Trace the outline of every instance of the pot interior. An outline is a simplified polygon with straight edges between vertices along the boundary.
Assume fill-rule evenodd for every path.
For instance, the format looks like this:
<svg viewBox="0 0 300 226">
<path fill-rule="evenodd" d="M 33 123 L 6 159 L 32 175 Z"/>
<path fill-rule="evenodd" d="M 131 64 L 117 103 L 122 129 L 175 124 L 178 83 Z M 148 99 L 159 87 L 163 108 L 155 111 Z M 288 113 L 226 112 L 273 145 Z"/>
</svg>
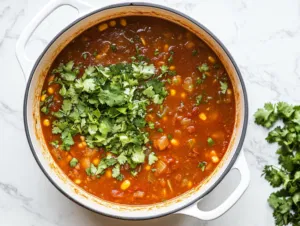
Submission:
<svg viewBox="0 0 300 226">
<path fill-rule="evenodd" d="M 176 12 L 160 6 L 140 4 L 140 5 L 124 4 L 104 8 L 93 12 L 79 19 L 70 25 L 57 36 L 53 39 L 36 63 L 33 69 L 29 80 L 25 97 L 25 126 L 29 142 L 34 155 L 38 163 L 46 175 L 57 188 L 70 198 L 82 205 L 92 210 L 107 215 L 127 219 L 141 219 L 157 217 L 174 212 L 194 202 L 202 197 L 210 191 L 225 175 L 231 167 L 240 151 L 245 133 L 245 126 L 247 122 L 247 106 L 245 93 L 243 83 L 235 65 L 226 50 L 221 46 L 220 42 L 207 31 L 204 27 L 199 25 L 185 16 Z M 227 152 L 214 172 L 198 186 L 179 196 L 165 202 L 149 205 L 135 206 L 115 204 L 107 201 L 102 200 L 88 193 L 76 185 L 62 172 L 53 159 L 45 143 L 40 123 L 40 118 L 39 103 L 42 86 L 46 75 L 53 61 L 64 47 L 77 36 L 87 29 L 103 21 L 115 18 L 128 16 L 150 16 L 168 20 L 185 28 L 195 34 L 207 44 L 216 54 L 226 69 L 229 76 L 232 82 L 235 96 L 236 109 L 235 124 L 233 134 Z"/>
</svg>

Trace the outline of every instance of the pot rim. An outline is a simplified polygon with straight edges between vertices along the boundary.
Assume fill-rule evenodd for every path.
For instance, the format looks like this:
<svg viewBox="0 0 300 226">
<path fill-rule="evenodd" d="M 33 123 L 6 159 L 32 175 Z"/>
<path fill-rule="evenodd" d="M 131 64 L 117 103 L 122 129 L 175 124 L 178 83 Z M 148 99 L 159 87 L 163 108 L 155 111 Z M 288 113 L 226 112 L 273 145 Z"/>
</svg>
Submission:
<svg viewBox="0 0 300 226">
<path fill-rule="evenodd" d="M 54 187 L 70 200 L 82 207 L 99 214 L 113 218 L 125 220 L 146 220 L 158 218 L 172 214 L 177 212 L 195 203 L 208 194 L 221 182 L 231 169 L 240 153 L 245 139 L 248 122 L 248 99 L 245 84 L 240 71 L 235 61 L 223 43 L 208 29 L 201 23 L 187 15 L 177 10 L 157 4 L 141 2 L 134 2 L 130 3 L 123 3 L 113 4 L 93 10 L 76 19 L 56 34 L 54 38 L 50 41 L 36 60 L 31 70 L 26 86 L 23 105 L 23 117 L 26 136 L 32 153 L 39 167 Z M 155 216 L 133 217 L 122 217 L 112 214 L 104 213 L 76 200 L 69 194 L 63 190 L 60 186 L 55 183 L 50 174 L 47 173 L 37 155 L 32 143 L 29 131 L 27 117 L 27 103 L 31 82 L 36 69 L 44 55 L 53 43 L 65 32 L 82 20 L 95 14 L 105 10 L 123 7 L 127 7 L 128 6 L 133 6 L 137 7 L 142 6 L 165 10 L 178 15 L 190 21 L 205 31 L 223 50 L 231 62 L 239 79 L 244 99 L 244 120 L 242 126 L 241 136 L 235 151 L 225 170 L 210 188 L 208 188 L 206 192 L 196 197 L 188 203 L 179 207 L 176 209 L 168 211 L 164 213 L 159 213 Z"/>
</svg>

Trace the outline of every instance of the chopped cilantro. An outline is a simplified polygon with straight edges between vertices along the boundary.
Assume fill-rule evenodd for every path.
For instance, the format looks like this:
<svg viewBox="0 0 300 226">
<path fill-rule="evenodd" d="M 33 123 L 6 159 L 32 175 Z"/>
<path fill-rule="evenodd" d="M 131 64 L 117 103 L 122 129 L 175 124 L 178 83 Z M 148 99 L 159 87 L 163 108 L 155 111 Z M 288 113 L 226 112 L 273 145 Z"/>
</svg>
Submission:
<svg viewBox="0 0 300 226">
<path fill-rule="evenodd" d="M 220 81 L 220 83 L 221 87 L 220 85 L 221 92 L 222 94 L 226 94 L 226 92 L 228 88 L 228 84 L 225 82 Z"/>
<path fill-rule="evenodd" d="M 161 133 L 163 133 L 163 129 L 162 128 L 158 128 L 157 131 Z"/>
<path fill-rule="evenodd" d="M 151 165 L 155 163 L 158 159 L 155 155 L 155 153 L 153 152 L 151 152 L 148 157 L 148 164 Z"/>
<path fill-rule="evenodd" d="M 49 108 L 45 106 L 44 105 L 41 109 L 41 112 L 45 113 L 43 114 L 48 114 L 49 112 Z"/>
<path fill-rule="evenodd" d="M 59 143 L 58 140 L 56 140 L 49 143 L 54 147 L 57 148 L 59 147 Z"/>
<path fill-rule="evenodd" d="M 112 44 L 111 43 L 110 48 L 113 52 L 116 52 L 117 51 L 117 47 L 116 44 Z"/>
<path fill-rule="evenodd" d="M 73 157 L 69 163 L 70 167 L 75 167 L 78 163 L 78 159 L 74 158 Z"/>
<path fill-rule="evenodd" d="M 199 85 L 203 83 L 203 80 L 202 79 L 198 77 L 196 80 L 196 84 Z"/>
<path fill-rule="evenodd" d="M 193 57 L 194 56 L 198 55 L 198 52 L 195 48 L 192 52 Z"/>
<path fill-rule="evenodd" d="M 210 137 L 208 137 L 207 142 L 209 146 L 213 146 L 214 144 L 214 140 Z"/>
<path fill-rule="evenodd" d="M 148 125 L 150 129 L 154 129 L 155 128 L 155 124 L 152 122 L 148 122 Z"/>
<path fill-rule="evenodd" d="M 202 170 L 200 171 L 204 172 L 207 164 L 208 163 L 204 161 L 200 161 L 202 162 L 199 162 L 198 167 Z"/>
<path fill-rule="evenodd" d="M 202 95 L 198 95 L 197 97 L 196 95 L 196 106 L 200 105 L 201 102 L 203 97 Z"/>
<path fill-rule="evenodd" d="M 85 59 L 87 59 L 87 54 L 89 53 L 85 52 L 83 54 L 82 52 L 82 57 Z"/>
<path fill-rule="evenodd" d="M 168 61 L 169 64 L 173 63 L 173 58 L 174 52 L 172 51 L 170 51 L 170 56 L 167 61 Z"/>
<path fill-rule="evenodd" d="M 136 175 L 137 177 L 138 172 L 134 170 L 130 171 L 131 175 L 135 177 Z"/>
<path fill-rule="evenodd" d="M 163 65 L 159 68 L 161 69 L 161 73 L 163 74 L 168 73 L 169 67 L 165 65 Z"/>
<path fill-rule="evenodd" d="M 176 70 L 169 70 L 168 73 L 170 76 L 175 76 L 177 74 Z"/>
<path fill-rule="evenodd" d="M 149 104 L 161 104 L 168 93 L 165 88 L 163 82 L 155 78 L 155 67 L 144 62 L 124 63 L 109 65 L 105 67 L 100 65 L 87 67 L 81 75 L 73 61 L 66 64 L 61 64 L 53 72 L 57 78 L 56 82 L 62 86 L 59 92 L 62 98 L 62 104 L 58 111 L 50 112 L 54 119 L 52 123 L 52 133 L 60 135 L 60 149 L 68 151 L 73 144 L 74 146 L 74 137 L 78 134 L 84 136 L 88 147 L 91 148 L 100 147 L 105 149 L 108 153 L 112 153 L 114 157 L 110 157 L 102 158 L 98 165 L 91 164 L 86 170 L 87 175 L 99 177 L 104 173 L 107 168 L 112 167 L 112 176 L 118 180 L 122 180 L 123 176 L 120 172 L 120 165 L 129 164 L 131 172 L 146 159 L 145 151 L 147 150 L 146 144 L 149 142 L 148 133 L 140 129 L 146 126 L 145 117 L 147 113 L 146 111 Z M 41 103 L 41 111 L 48 101 L 52 101 L 53 95 Z M 154 128 L 154 124 L 148 123 L 150 128 Z M 58 147 L 58 142 L 53 144 Z"/>
<path fill-rule="evenodd" d="M 155 56 L 159 55 L 159 50 L 157 49 L 155 49 L 154 54 Z"/>
<path fill-rule="evenodd" d="M 170 134 L 168 134 L 167 137 L 169 140 L 173 139 L 173 136 Z"/>
<path fill-rule="evenodd" d="M 98 54 L 98 51 L 96 51 L 98 50 L 94 51 L 93 55 L 95 58 Z"/>
<path fill-rule="evenodd" d="M 204 72 L 210 71 L 209 70 L 209 68 L 207 64 L 205 63 L 202 64 L 202 65 L 198 67 L 198 70 L 203 73 Z"/>
</svg>

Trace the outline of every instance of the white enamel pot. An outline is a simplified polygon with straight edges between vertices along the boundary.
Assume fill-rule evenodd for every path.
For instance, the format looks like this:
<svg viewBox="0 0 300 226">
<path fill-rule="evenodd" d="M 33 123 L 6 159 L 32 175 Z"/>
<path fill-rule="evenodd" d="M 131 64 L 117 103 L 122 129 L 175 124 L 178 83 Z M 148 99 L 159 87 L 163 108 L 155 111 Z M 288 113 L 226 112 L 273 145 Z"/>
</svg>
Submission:
<svg viewBox="0 0 300 226">
<path fill-rule="evenodd" d="M 248 115 L 248 108 L 246 90 L 241 75 L 235 62 L 222 43 L 207 29 L 197 21 L 177 11 L 163 6 L 145 3 L 128 3 L 113 5 L 98 9 L 94 8 L 79 0 L 55 0 L 49 2 L 34 18 L 23 31 L 16 45 L 16 54 L 25 75 L 27 84 L 24 101 L 24 121 L 26 133 L 31 150 L 38 164 L 51 183 L 67 197 L 82 206 L 95 212 L 116 218 L 136 220 L 142 220 L 160 217 L 173 213 L 189 215 L 204 220 L 214 219 L 222 215 L 236 203 L 248 187 L 250 180 L 249 170 L 242 150 L 242 146 L 246 131 Z M 62 49 L 77 36 L 88 28 L 106 20 L 130 15 L 141 16 L 152 16 L 171 21 L 189 30 L 203 40 L 213 50 L 223 63 L 232 81 L 236 102 L 236 120 L 232 137 L 227 151 L 224 157 L 213 174 L 197 187 L 177 197 L 162 203 L 140 206 L 115 204 L 98 198 L 88 193 L 76 185 L 61 171 L 52 158 L 46 146 L 41 130 L 39 108 L 39 98 L 44 80 L 51 63 Z M 29 60 L 25 52 L 25 47 L 31 35 L 42 21 L 57 8 L 64 5 L 69 5 L 77 9 L 79 13 L 78 19 L 73 22 L 57 34 L 35 61 Z M 197 204 L 206 195 L 213 190 L 231 169 L 237 169 L 240 174 L 240 181 L 238 185 L 225 201 L 216 208 L 209 211 L 202 211 L 198 209 Z"/>
</svg>

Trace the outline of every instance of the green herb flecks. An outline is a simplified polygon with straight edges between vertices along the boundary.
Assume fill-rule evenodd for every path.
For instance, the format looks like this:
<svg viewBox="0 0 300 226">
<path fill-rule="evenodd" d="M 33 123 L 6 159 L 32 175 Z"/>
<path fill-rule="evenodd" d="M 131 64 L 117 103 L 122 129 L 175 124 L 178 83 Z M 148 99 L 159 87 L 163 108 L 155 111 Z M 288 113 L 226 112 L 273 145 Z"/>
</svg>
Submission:
<svg viewBox="0 0 300 226">
<path fill-rule="evenodd" d="M 111 43 L 110 48 L 113 52 L 116 52 L 117 51 L 117 47 L 116 44 L 112 44 Z"/>
<path fill-rule="evenodd" d="M 202 65 L 198 67 L 198 69 L 201 73 L 209 71 L 209 66 L 205 63 L 203 64 Z"/>
<path fill-rule="evenodd" d="M 226 94 L 227 88 L 228 90 L 228 84 L 225 82 L 220 81 L 220 86 L 221 92 L 222 94 Z"/>
<path fill-rule="evenodd" d="M 200 171 L 204 172 L 207 164 L 208 163 L 204 161 L 200 161 L 202 162 L 199 162 L 198 167 L 202 170 Z"/>
<path fill-rule="evenodd" d="M 198 55 L 198 52 L 195 48 L 192 52 L 193 57 L 194 56 Z"/>
<path fill-rule="evenodd" d="M 154 152 L 151 152 L 148 157 L 148 164 L 151 165 L 155 163 L 158 159 Z"/>
<path fill-rule="evenodd" d="M 200 105 L 203 98 L 203 96 L 202 95 L 198 95 L 197 97 L 196 95 L 196 105 L 195 103 L 196 106 Z"/>
<path fill-rule="evenodd" d="M 90 66 L 85 69 L 83 75 L 79 75 L 79 71 L 72 61 L 64 65 L 62 64 L 52 72 L 58 76 L 56 83 L 60 84 L 61 88 L 59 92 L 63 99 L 61 108 L 55 112 L 49 112 L 57 119 L 52 122 L 52 133 L 60 135 L 61 142 L 60 148 L 67 151 L 74 143 L 73 137 L 78 134 L 83 135 L 89 148 L 102 147 L 105 151 L 111 153 L 113 157 L 102 158 L 99 164 L 96 166 L 92 164 L 86 171 L 88 175 L 101 176 L 109 166 L 113 168 L 113 177 L 120 180 L 124 177 L 118 172 L 121 165 L 128 164 L 132 170 L 145 161 L 145 152 L 147 148 L 145 144 L 149 141 L 148 137 L 148 133 L 141 129 L 147 125 L 145 119 L 147 106 L 151 103 L 158 104 L 162 104 L 167 92 L 162 82 L 154 77 L 155 73 L 155 67 L 144 62 L 124 63 L 106 66 Z"/>
<path fill-rule="evenodd" d="M 213 146 L 214 144 L 214 140 L 210 137 L 208 137 L 207 142 L 209 146 Z"/>
<path fill-rule="evenodd" d="M 167 61 L 168 61 L 169 64 L 173 63 L 173 59 L 174 51 L 170 51 L 170 56 Z"/>
<path fill-rule="evenodd" d="M 76 158 L 72 158 L 70 162 L 69 163 L 70 167 L 75 167 L 78 163 L 79 162 Z"/>
</svg>

